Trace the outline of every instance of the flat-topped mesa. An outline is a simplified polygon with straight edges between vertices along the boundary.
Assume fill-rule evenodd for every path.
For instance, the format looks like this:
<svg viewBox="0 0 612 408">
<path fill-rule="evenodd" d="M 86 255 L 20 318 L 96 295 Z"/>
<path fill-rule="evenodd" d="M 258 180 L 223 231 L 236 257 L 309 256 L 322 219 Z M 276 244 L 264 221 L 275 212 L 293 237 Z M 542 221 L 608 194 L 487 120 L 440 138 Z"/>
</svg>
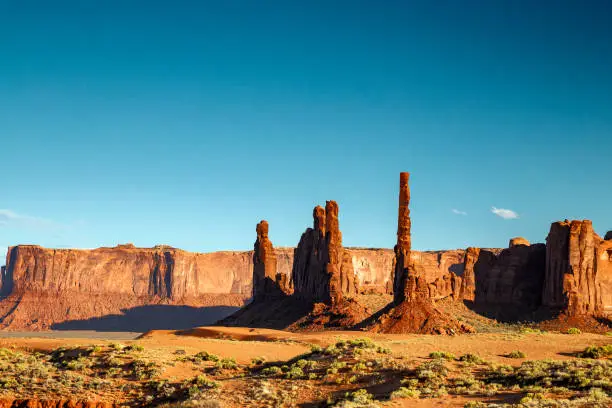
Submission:
<svg viewBox="0 0 612 408">
<path fill-rule="evenodd" d="M 273 297 L 279 297 L 290 293 L 290 289 L 285 275 L 277 273 L 277 259 L 273 245 L 268 236 L 269 229 L 269 225 L 267 221 L 263 220 L 256 226 L 257 239 L 254 245 L 253 260 L 253 296 L 255 301 Z"/>
<path fill-rule="evenodd" d="M 315 207 L 313 211 L 313 228 L 308 228 L 302 236 L 298 245 L 294 252 L 294 263 L 292 273 L 292 280 L 294 287 L 294 293 L 299 299 L 315 302 L 321 302 L 333 305 L 339 303 L 345 295 L 357 294 L 358 290 L 351 255 L 342 247 L 342 236 L 339 228 L 338 211 L 338 204 L 334 201 L 327 201 L 325 210 L 319 206 Z"/>
<path fill-rule="evenodd" d="M 602 311 L 602 305 L 596 281 L 596 250 L 599 243 L 590 220 L 577 221 L 572 221 L 554 222 L 547 237 L 546 250 L 546 263 L 544 285 L 542 295 L 542 305 L 562 309 L 569 316 L 592 314 L 597 314 Z"/>
<path fill-rule="evenodd" d="M 409 177 L 409 172 L 401 172 L 400 176 L 398 215 L 397 244 L 394 249 L 395 255 L 393 287 L 394 301 L 396 304 L 404 300 L 407 287 L 407 280 L 410 263 L 411 239 L 411 225 L 409 205 L 410 200 Z"/>
</svg>

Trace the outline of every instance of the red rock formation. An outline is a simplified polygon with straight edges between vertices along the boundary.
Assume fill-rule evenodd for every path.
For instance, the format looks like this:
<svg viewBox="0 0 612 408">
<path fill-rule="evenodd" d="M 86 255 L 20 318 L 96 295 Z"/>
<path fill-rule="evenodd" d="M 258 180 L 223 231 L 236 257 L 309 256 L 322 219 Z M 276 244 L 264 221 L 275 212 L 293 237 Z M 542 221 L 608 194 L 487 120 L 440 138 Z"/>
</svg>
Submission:
<svg viewBox="0 0 612 408">
<path fill-rule="evenodd" d="M 567 315 L 571 316 L 600 313 L 602 305 L 598 303 L 599 296 L 595 278 L 596 272 L 595 258 L 596 254 L 596 237 L 590 220 L 566 221 L 553 223 L 547 238 L 547 249 L 546 266 L 542 301 L 543 305 L 563 309 Z"/>
<path fill-rule="evenodd" d="M 286 274 L 277 273 L 277 267 L 278 263 L 274 248 L 268 236 L 269 226 L 267 221 L 263 220 L 256 226 L 257 239 L 254 245 L 253 260 L 253 296 L 256 301 L 272 297 L 276 297 L 286 295 L 291 293 Z"/>
<path fill-rule="evenodd" d="M 355 295 L 358 291 L 351 255 L 345 251 L 342 245 L 342 236 L 339 229 L 338 214 L 338 204 L 334 201 L 327 201 L 325 210 L 318 205 L 313 211 L 314 225 L 303 234 L 295 251 L 294 264 L 292 272 L 292 279 L 295 295 L 300 299 L 311 302 L 321 302 L 333 305 L 339 303 L 345 295 Z"/>
<path fill-rule="evenodd" d="M 394 282 L 394 297 L 393 308 L 384 313 L 370 329 L 375 332 L 396 333 L 453 334 L 473 331 L 473 329 L 456 321 L 436 308 L 433 298 L 438 289 L 453 293 L 460 291 L 460 283 L 454 274 L 448 277 L 448 282 L 438 280 L 431 285 L 427 281 L 426 272 L 418 269 L 411 257 L 411 237 L 410 233 L 411 225 L 409 205 L 410 197 L 410 192 L 408 184 L 409 173 L 400 173 L 397 243 L 395 247 Z"/>
<path fill-rule="evenodd" d="M 515 246 L 522 245 L 529 246 L 530 244 L 530 242 L 524 238 L 520 237 L 516 237 L 509 240 L 509 248 L 511 248 Z"/>
<path fill-rule="evenodd" d="M 408 272 L 411 262 L 410 258 L 411 244 L 411 225 L 409 205 L 410 200 L 409 177 L 409 172 L 401 172 L 400 176 L 398 215 L 397 244 L 394 249 L 395 253 L 393 294 L 394 294 L 394 301 L 397 305 L 404 300 L 408 276 Z"/>
<path fill-rule="evenodd" d="M 597 248 L 596 259 L 596 272 L 597 304 L 600 305 L 600 309 L 604 314 L 608 315 L 612 314 L 612 240 L 601 240 Z"/>
</svg>

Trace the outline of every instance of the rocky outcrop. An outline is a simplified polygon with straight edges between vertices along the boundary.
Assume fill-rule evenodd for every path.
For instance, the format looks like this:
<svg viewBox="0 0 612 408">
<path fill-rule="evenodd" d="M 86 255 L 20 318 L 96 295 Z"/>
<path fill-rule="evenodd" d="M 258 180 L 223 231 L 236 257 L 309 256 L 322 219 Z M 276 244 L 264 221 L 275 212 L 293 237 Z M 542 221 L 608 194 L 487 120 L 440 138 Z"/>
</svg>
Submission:
<svg viewBox="0 0 612 408">
<path fill-rule="evenodd" d="M 552 223 L 547 239 L 546 249 L 547 253 L 545 273 L 542 296 L 543 305 L 558 309 L 568 316 L 592 315 L 597 316 L 612 313 L 612 241 L 608 240 L 608 233 L 603 240 L 595 233 L 591 221 L 587 220 L 565 221 Z"/>
<path fill-rule="evenodd" d="M 546 250 L 547 252 L 544 285 L 542 295 L 542 305 L 563 309 L 569 316 L 601 313 L 602 304 L 598 304 L 598 289 L 596 283 L 596 246 L 598 245 L 591 221 L 567 221 L 553 223 L 547 238 Z"/>
<path fill-rule="evenodd" d="M 339 229 L 338 214 L 338 204 L 334 201 L 327 201 L 325 210 L 318 205 L 313 211 L 313 228 L 308 228 L 301 238 L 295 252 L 292 274 L 292 281 L 295 296 L 302 300 L 315 303 L 321 302 L 333 305 L 339 303 L 345 295 L 354 295 L 358 293 L 358 281 L 355 276 L 352 256 L 342 246 L 342 236 Z"/>
<path fill-rule="evenodd" d="M 338 216 L 338 204 L 334 201 L 327 201 L 325 209 L 319 206 L 313 209 L 313 228 L 308 228 L 301 238 L 295 253 L 291 281 L 294 291 L 290 296 L 275 297 L 265 296 L 272 291 L 279 291 L 271 286 L 256 291 L 255 301 L 218 323 L 222 325 L 275 328 L 296 331 L 314 331 L 328 329 L 349 329 L 370 315 L 369 310 L 352 298 L 358 294 L 358 285 L 353 266 L 353 256 L 343 248 Z M 255 258 L 254 279 L 256 289 L 262 287 L 261 280 L 267 278 L 271 283 L 272 275 L 277 273 L 271 255 L 274 251 L 267 237 L 267 224 L 262 222 L 257 227 L 258 237 L 255 246 Z M 266 269 L 266 259 L 264 251 L 272 267 Z M 290 293 L 281 291 L 284 296 Z"/>
<path fill-rule="evenodd" d="M 509 240 L 509 248 L 510 248 L 521 245 L 528 246 L 530 245 L 530 242 L 524 238 L 520 237 L 516 237 Z"/>
<path fill-rule="evenodd" d="M 410 197 L 409 182 L 409 173 L 400 173 L 397 243 L 394 249 L 395 255 L 393 287 L 394 293 L 393 303 L 389 306 L 387 311 L 383 313 L 370 329 L 375 332 L 394 333 L 451 334 L 474 331 L 471 327 L 460 323 L 440 310 L 435 305 L 434 300 L 439 292 L 458 296 L 461 288 L 461 282 L 455 273 L 444 274 L 440 277 L 428 275 L 428 270 L 434 268 L 424 268 L 420 261 L 421 268 L 417 267 L 417 262 L 411 257 L 411 225 L 409 205 Z M 452 256 L 445 258 L 443 254 L 437 254 L 436 265 L 439 273 L 440 266 L 448 267 L 459 263 L 460 257 Z"/>
<path fill-rule="evenodd" d="M 612 240 L 612 231 L 608 231 L 605 235 L 604 240 Z"/>
<path fill-rule="evenodd" d="M 263 300 L 272 297 L 280 297 L 291 293 L 290 283 L 287 278 L 287 274 L 277 273 L 277 269 L 278 263 L 274 248 L 268 236 L 269 226 L 267 221 L 263 220 L 256 226 L 257 238 L 254 245 L 253 260 L 253 297 L 255 301 Z"/>
</svg>

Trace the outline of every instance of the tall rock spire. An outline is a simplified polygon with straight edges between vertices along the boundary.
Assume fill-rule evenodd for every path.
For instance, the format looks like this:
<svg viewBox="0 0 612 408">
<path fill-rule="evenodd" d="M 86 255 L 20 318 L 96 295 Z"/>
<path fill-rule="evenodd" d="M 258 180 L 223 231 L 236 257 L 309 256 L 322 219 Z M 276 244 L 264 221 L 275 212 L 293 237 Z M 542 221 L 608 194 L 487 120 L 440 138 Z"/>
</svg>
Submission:
<svg viewBox="0 0 612 408">
<path fill-rule="evenodd" d="M 406 283 L 410 261 L 411 241 L 411 223 L 409 205 L 410 200 L 409 177 L 409 172 L 402 172 L 400 175 L 398 217 L 397 242 L 395 248 L 394 283 L 393 288 L 394 298 L 395 304 L 400 302 L 405 298 Z"/>
<path fill-rule="evenodd" d="M 263 220 L 256 226 L 257 239 L 254 245 L 253 262 L 253 294 L 254 300 L 260 300 L 269 297 L 281 296 L 289 292 L 286 276 L 281 274 L 277 274 L 277 260 L 273 245 L 268 236 L 269 226 L 267 221 Z"/>
</svg>

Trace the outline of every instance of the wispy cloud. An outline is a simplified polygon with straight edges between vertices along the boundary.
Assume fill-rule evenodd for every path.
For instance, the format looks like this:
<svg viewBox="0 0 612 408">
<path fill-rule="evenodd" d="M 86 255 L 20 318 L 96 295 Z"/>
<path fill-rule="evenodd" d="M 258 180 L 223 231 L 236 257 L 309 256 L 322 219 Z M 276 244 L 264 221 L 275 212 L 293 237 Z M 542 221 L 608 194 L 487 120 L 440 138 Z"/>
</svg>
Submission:
<svg viewBox="0 0 612 408">
<path fill-rule="evenodd" d="M 454 209 L 450 210 L 455 214 L 465 216 L 467 215 L 467 212 L 452 208 Z"/>
<path fill-rule="evenodd" d="M 500 208 L 492 207 L 491 212 L 500 217 L 504 219 L 515 219 L 519 218 L 519 215 L 514 211 L 513 210 Z"/>
<path fill-rule="evenodd" d="M 22 225 L 34 227 L 45 227 L 58 226 L 59 224 L 47 219 L 42 218 L 18 213 L 9 209 L 0 209 L 0 225 Z"/>
</svg>

